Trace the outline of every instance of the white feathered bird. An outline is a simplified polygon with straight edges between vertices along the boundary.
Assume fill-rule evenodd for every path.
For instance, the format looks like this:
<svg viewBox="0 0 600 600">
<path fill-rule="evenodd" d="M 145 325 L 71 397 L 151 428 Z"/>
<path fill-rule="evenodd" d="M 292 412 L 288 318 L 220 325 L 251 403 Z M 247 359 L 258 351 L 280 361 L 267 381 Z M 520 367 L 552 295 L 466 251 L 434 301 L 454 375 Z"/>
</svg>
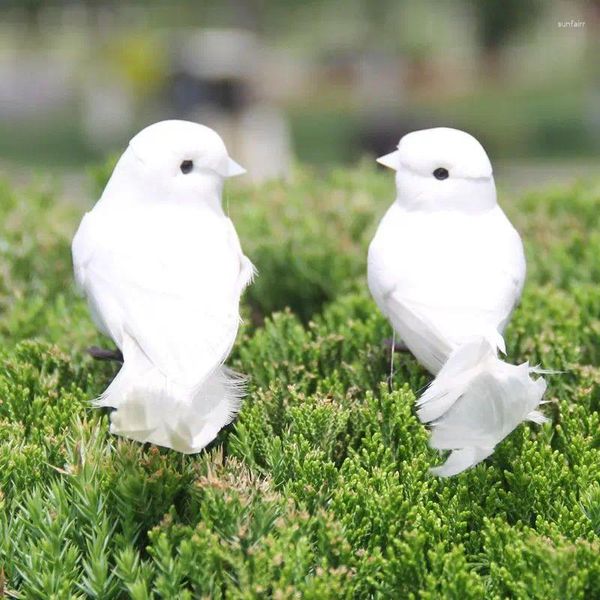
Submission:
<svg viewBox="0 0 600 600">
<path fill-rule="evenodd" d="M 543 422 L 546 418 L 537 410 L 547 385 L 543 379 L 530 377 L 537 371 L 526 363 L 519 366 L 507 364 L 498 358 L 498 351 L 506 352 L 502 334 L 521 295 L 525 278 L 526 267 L 521 238 L 497 203 L 492 167 L 484 149 L 473 136 L 447 127 L 412 132 L 402 138 L 396 151 L 377 160 L 396 171 L 397 198 L 382 220 L 369 248 L 368 263 L 368 282 L 373 297 L 401 340 L 423 366 L 437 376 L 418 402 L 418 417 L 431 428 L 430 445 L 435 449 L 452 451 L 445 464 L 431 470 L 437 475 L 450 476 L 469 468 L 489 456 L 496 445 L 524 420 Z"/>
<path fill-rule="evenodd" d="M 142 442 L 149 442 L 192 454 L 204 448 L 237 413 L 243 391 L 243 379 L 223 365 L 231 350 L 239 327 L 239 297 L 254 275 L 254 268 L 242 251 L 236 231 L 221 206 L 224 179 L 245 171 L 228 156 L 224 143 L 215 131 L 199 124 L 182 121 L 163 121 L 147 127 L 133 138 L 118 163 L 98 203 L 83 218 L 72 245 L 76 282 L 87 298 L 95 323 L 121 350 L 124 362 L 121 370 L 96 404 L 116 409 L 111 413 L 111 432 Z"/>
</svg>

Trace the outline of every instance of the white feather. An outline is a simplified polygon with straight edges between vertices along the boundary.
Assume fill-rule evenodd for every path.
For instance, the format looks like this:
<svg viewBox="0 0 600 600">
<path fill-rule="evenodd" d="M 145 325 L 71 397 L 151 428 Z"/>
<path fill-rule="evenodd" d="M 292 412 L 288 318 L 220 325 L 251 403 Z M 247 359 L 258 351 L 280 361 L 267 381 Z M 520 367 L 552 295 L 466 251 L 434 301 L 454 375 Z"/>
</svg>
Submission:
<svg viewBox="0 0 600 600">
<path fill-rule="evenodd" d="M 124 366 L 97 404 L 113 407 L 111 431 L 141 441 L 148 441 L 184 452 L 196 452 L 209 443 L 238 410 L 241 394 L 240 379 L 222 366 L 233 345 L 239 325 L 239 298 L 255 272 L 249 260 L 243 255 L 235 229 L 221 209 L 221 174 L 205 166 L 188 175 L 178 169 L 183 160 L 193 159 L 195 164 L 227 164 L 225 149 L 215 142 L 212 130 L 205 145 L 206 129 L 194 124 L 177 125 L 178 138 L 171 140 L 160 123 L 156 135 L 135 136 L 135 154 L 130 147 L 123 155 L 100 201 L 84 218 L 72 244 L 77 282 L 87 297 L 96 324 L 123 351 Z M 218 156 L 206 157 L 209 150 Z"/>
<path fill-rule="evenodd" d="M 497 358 L 495 349 L 484 338 L 461 345 L 451 356 L 429 388 L 419 401 L 418 415 L 422 422 L 430 424 L 432 431 L 430 442 L 432 447 L 441 450 L 459 450 L 462 457 L 470 456 L 470 461 L 464 468 L 473 466 L 488 456 L 497 444 L 526 419 L 540 423 L 542 415 L 535 410 L 539 406 L 547 385 L 542 378 L 532 379 L 531 370 L 527 363 L 517 366 L 508 364 Z M 454 460 L 451 455 L 447 462 L 435 471 L 441 475 L 446 467 L 451 471 Z"/>
<path fill-rule="evenodd" d="M 369 287 L 376 302 L 403 341 L 423 366 L 437 376 L 418 402 L 420 420 L 432 427 L 431 444 L 434 448 L 453 451 L 445 465 L 434 470 L 437 475 L 454 475 L 491 455 L 495 446 L 523 420 L 541 422 L 544 416 L 536 411 L 545 390 L 545 381 L 530 377 L 539 371 L 526 365 L 513 366 L 498 360 L 497 351 L 506 352 L 502 334 L 521 295 L 525 278 L 525 260 L 520 237 L 497 204 L 494 183 L 488 158 L 480 144 L 468 134 L 449 129 L 434 129 L 410 134 L 401 140 L 394 164 L 398 193 L 397 198 L 382 220 L 369 249 L 368 266 Z M 449 178 L 439 181 L 432 173 L 441 166 L 449 171 Z"/>
</svg>

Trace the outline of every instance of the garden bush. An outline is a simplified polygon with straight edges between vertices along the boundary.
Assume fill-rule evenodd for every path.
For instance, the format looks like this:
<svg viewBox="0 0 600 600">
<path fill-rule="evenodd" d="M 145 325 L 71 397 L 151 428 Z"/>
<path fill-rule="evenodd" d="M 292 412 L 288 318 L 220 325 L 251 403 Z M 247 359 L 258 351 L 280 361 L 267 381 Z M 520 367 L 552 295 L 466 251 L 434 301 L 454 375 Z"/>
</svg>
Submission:
<svg viewBox="0 0 600 600">
<path fill-rule="evenodd" d="M 393 178 L 365 165 L 353 170 L 296 173 L 293 183 L 226 189 L 225 205 L 235 222 L 245 250 L 261 273 L 243 301 L 244 324 L 228 364 L 251 377 L 241 415 L 204 451 L 192 457 L 110 436 L 107 414 L 89 405 L 115 375 L 117 366 L 92 361 L 84 352 L 89 345 L 104 345 L 72 283 L 69 242 L 85 208 L 67 200 L 65 194 L 41 183 L 26 189 L 0 185 L 0 596 L 40 599 L 93 598 L 315 598 L 500 598 L 581 599 L 600 598 L 600 186 L 590 182 L 501 201 L 525 239 L 529 272 L 523 299 L 506 333 L 510 359 L 560 371 L 550 376 L 544 411 L 552 420 L 544 425 L 525 424 L 513 432 L 486 462 L 449 480 L 435 479 L 427 470 L 443 459 L 427 446 L 427 431 L 415 416 L 415 398 L 431 378 L 407 352 L 397 355 L 393 380 L 389 380 L 389 356 L 381 341 L 392 333 L 365 288 L 366 249 L 377 222 L 393 197 Z"/>
</svg>

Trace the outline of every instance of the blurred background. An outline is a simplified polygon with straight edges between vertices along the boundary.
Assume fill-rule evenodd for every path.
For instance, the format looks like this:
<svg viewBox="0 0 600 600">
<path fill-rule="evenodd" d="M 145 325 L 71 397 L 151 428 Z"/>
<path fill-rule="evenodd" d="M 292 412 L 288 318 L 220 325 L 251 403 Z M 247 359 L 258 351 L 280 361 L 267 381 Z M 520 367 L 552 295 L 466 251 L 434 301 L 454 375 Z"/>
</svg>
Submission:
<svg viewBox="0 0 600 600">
<path fill-rule="evenodd" d="M 566 180 L 597 171 L 600 143 L 600 1 L 504 0 L 223 0 L 219 2 L 167 0 L 0 0 L 0 170 L 24 180 L 39 172 L 51 172 L 76 181 L 84 167 L 120 150 L 135 132 L 151 122 L 169 117 L 196 120 L 218 129 L 233 155 L 257 181 L 289 176 L 296 162 L 326 168 L 389 152 L 404 132 L 443 124 L 468 130 L 483 142 L 504 180 L 517 187 Z"/>
</svg>

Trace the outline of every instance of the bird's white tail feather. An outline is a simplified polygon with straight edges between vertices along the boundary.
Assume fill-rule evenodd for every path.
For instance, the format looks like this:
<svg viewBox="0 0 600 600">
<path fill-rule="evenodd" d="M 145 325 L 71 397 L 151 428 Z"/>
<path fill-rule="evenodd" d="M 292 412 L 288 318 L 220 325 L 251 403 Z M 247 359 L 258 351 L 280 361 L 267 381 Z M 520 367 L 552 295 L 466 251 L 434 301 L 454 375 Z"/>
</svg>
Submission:
<svg viewBox="0 0 600 600">
<path fill-rule="evenodd" d="M 126 358 L 124 366 L 102 396 L 94 402 L 98 406 L 115 408 L 111 415 L 111 432 L 141 442 L 149 442 L 185 453 L 197 453 L 212 441 L 223 427 L 232 421 L 239 409 L 245 388 L 245 378 L 222 365 L 217 368 L 198 386 L 192 389 L 174 383 L 152 365 L 140 350 L 125 352 Z"/>
<path fill-rule="evenodd" d="M 531 375 L 538 372 L 526 363 L 516 366 L 504 362 L 497 357 L 497 350 L 487 339 L 479 338 L 463 344 L 452 353 L 439 373 L 418 402 L 418 415 L 422 422 L 429 423 L 432 430 L 430 444 L 433 448 L 452 451 L 446 462 L 431 471 L 439 476 L 451 476 L 479 463 L 492 453 L 496 445 L 526 419 L 540 424 L 547 420 L 537 409 L 541 403 L 547 384 L 542 378 L 533 379 Z"/>
</svg>

